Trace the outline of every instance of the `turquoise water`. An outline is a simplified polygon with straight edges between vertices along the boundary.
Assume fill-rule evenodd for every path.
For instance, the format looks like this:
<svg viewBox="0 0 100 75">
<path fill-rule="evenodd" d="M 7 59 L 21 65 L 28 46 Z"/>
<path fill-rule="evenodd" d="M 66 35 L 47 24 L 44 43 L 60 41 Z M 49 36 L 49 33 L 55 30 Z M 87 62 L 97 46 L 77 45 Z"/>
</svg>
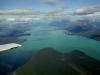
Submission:
<svg viewBox="0 0 100 75">
<path fill-rule="evenodd" d="M 27 41 L 20 44 L 22 45 L 22 46 L 18 48 L 13 49 L 2 52 L 0 52 L 0 69 L 4 71 L 6 73 L 8 73 L 13 70 L 24 64 L 28 61 L 29 61 L 31 57 L 35 55 L 40 49 L 51 47 L 58 51 L 66 53 L 64 52 L 70 52 L 74 50 L 79 50 L 84 52 L 88 55 L 99 60 L 100 60 L 100 42 L 98 41 L 93 40 L 88 38 L 77 36 L 67 35 L 65 34 L 65 30 L 59 30 L 55 27 L 47 26 L 40 26 L 36 27 L 32 27 L 32 30 L 29 32 L 33 34 L 30 36 L 24 36 L 19 38 L 23 39 L 27 39 Z"/>
<path fill-rule="evenodd" d="M 88 38 L 77 36 L 67 35 L 63 33 L 66 31 L 62 30 L 58 30 L 54 27 L 48 26 L 40 26 L 38 27 L 33 27 L 31 31 L 32 35 L 30 36 L 25 36 L 20 38 L 25 39 L 27 39 L 27 41 L 23 43 L 22 42 L 22 47 L 15 49 L 17 50 L 22 49 L 20 50 L 28 51 L 35 50 L 39 50 L 43 48 L 51 47 L 61 52 L 68 52 L 78 49 L 76 50 L 80 50 L 84 52 L 88 55 L 97 59 L 100 60 L 100 42 L 98 41 L 93 40 Z"/>
</svg>

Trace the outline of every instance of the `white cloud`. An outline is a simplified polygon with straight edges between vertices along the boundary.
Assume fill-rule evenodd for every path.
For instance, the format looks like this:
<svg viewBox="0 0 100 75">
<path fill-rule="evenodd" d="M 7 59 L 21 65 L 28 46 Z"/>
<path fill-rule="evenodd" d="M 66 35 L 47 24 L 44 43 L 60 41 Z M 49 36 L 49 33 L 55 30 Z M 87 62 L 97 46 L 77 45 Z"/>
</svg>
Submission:
<svg viewBox="0 0 100 75">
<path fill-rule="evenodd" d="M 75 14 L 82 15 L 93 14 L 97 12 L 100 12 L 100 6 L 96 6 L 92 7 L 82 8 L 76 10 L 75 13 Z"/>
<path fill-rule="evenodd" d="M 16 16 L 20 15 L 18 16 L 27 15 L 36 15 L 43 14 L 41 15 L 49 14 L 47 15 L 52 14 L 56 14 L 60 13 L 64 11 L 63 9 L 58 8 L 58 9 L 44 10 L 34 10 L 24 9 L 20 9 L 8 10 L 0 11 L 0 15 L 18 15 Z"/>
<path fill-rule="evenodd" d="M 89 11 L 88 14 L 85 15 L 84 13 L 84 15 L 79 15 L 74 14 L 74 12 L 67 12 L 64 6 L 64 8 L 63 8 L 59 8 L 47 10 L 34 10 L 24 9 L 20 9 L 6 10 L 1 10 L 0 13 L 1 18 L 0 19 L 0 23 L 3 22 L 4 24 L 4 21 L 9 22 L 41 22 L 39 21 L 44 22 L 48 22 L 56 20 L 66 19 L 67 21 L 67 19 L 71 21 L 75 21 L 85 19 L 85 18 L 90 19 L 94 19 L 92 20 L 97 19 L 98 19 L 100 15 L 99 10 L 97 13 L 97 11 L 99 7 L 96 9 L 96 7 L 92 8 L 94 7 L 91 7 L 91 11 L 92 11 L 95 9 L 96 14 L 95 12 L 93 15 L 93 11 L 91 15 L 90 13 L 89 15 Z M 83 14 L 83 11 L 85 14 L 85 10 L 86 11 L 88 10 L 84 8 L 83 10 L 83 8 L 81 9 L 76 10 L 77 12 L 77 14 L 81 13 L 82 14 Z M 5 17 L 8 16 L 9 15 L 9 17 Z M 3 19 L 2 17 L 3 15 Z"/>
<path fill-rule="evenodd" d="M 8 21 L 39 21 L 40 20 L 41 21 L 46 20 L 50 20 L 60 16 L 61 13 L 64 13 L 64 9 L 60 8 L 56 9 L 44 10 L 36 10 L 22 9 L 18 9 L 10 10 L 6 10 L 0 11 L 0 15 L 5 16 L 5 17 L 7 20 Z M 6 18 L 6 16 L 7 16 L 10 15 L 10 17 Z M 12 17 L 15 16 L 17 17 Z"/>
<path fill-rule="evenodd" d="M 17 20 L 14 18 L 7 18 L 6 21 L 12 22 Z"/>
</svg>

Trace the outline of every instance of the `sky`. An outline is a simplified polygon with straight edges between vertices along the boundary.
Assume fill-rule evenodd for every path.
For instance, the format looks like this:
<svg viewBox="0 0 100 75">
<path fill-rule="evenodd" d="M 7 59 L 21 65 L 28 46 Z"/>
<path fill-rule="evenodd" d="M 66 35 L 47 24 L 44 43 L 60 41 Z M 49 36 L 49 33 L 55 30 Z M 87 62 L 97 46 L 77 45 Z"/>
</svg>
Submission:
<svg viewBox="0 0 100 75">
<path fill-rule="evenodd" d="M 84 7 L 99 6 L 100 4 L 100 0 L 0 0 L 0 10 L 5 10 L 9 9 L 22 8 L 32 9 L 39 10 L 47 9 L 58 8 L 65 6 L 69 7 L 70 9 L 68 10 L 73 11 L 80 8 Z"/>
<path fill-rule="evenodd" d="M 0 22 L 4 20 L 9 21 L 44 21 L 46 20 L 51 21 L 61 19 L 70 19 L 74 21 L 80 19 L 87 18 L 85 17 L 89 18 L 93 18 L 94 21 L 94 18 L 99 18 L 96 16 L 100 15 L 100 0 L 0 0 Z"/>
</svg>

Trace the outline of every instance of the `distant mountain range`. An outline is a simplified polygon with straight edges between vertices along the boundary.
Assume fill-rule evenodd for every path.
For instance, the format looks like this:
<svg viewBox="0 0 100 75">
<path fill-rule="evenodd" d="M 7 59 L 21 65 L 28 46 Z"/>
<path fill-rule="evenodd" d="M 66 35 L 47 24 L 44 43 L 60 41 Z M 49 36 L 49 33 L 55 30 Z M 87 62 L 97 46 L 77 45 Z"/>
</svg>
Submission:
<svg viewBox="0 0 100 75">
<path fill-rule="evenodd" d="M 77 33 L 70 31 L 65 33 L 65 34 L 72 35 L 76 35 L 85 37 L 90 38 L 95 40 L 100 41 L 100 29 L 92 29 L 94 30 L 89 30 L 88 32 L 88 30 L 83 32 Z M 71 29 L 74 31 L 75 29 Z M 80 30 L 80 29 L 79 28 L 79 30 Z M 76 30 L 76 31 L 77 31 L 78 30 Z"/>
<path fill-rule="evenodd" d="M 7 75 L 100 75 L 100 61 L 97 60 L 91 57 L 90 57 L 84 53 L 78 50 L 75 50 L 70 53 L 62 53 L 58 52 L 52 48 L 45 48 L 41 50 L 29 61 L 29 62 L 15 70 L 15 71 Z"/>
<path fill-rule="evenodd" d="M 89 38 L 99 41 L 100 41 L 100 22 L 98 21 L 94 22 L 96 21 L 90 21 L 86 19 L 82 20 L 78 20 L 75 22 L 71 22 L 68 20 L 54 21 L 49 24 L 49 25 L 53 26 L 58 27 L 58 29 L 66 30 L 66 34 L 71 35 L 77 35 Z"/>
</svg>

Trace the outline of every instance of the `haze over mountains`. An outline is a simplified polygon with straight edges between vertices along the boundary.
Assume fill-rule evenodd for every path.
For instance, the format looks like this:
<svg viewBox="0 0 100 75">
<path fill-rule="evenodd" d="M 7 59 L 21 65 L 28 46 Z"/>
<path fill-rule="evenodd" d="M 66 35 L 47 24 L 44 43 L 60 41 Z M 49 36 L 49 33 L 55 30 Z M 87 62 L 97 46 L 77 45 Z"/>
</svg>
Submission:
<svg viewBox="0 0 100 75">
<path fill-rule="evenodd" d="M 99 21 L 95 22 L 92 22 L 87 19 L 83 19 L 85 20 L 79 20 L 75 22 L 68 21 L 68 20 L 54 21 L 48 25 L 54 26 L 59 28 L 57 29 L 66 30 L 66 34 L 71 35 L 76 35 L 85 37 L 99 41 L 100 41 L 100 24 L 99 26 L 100 22 Z"/>
</svg>

